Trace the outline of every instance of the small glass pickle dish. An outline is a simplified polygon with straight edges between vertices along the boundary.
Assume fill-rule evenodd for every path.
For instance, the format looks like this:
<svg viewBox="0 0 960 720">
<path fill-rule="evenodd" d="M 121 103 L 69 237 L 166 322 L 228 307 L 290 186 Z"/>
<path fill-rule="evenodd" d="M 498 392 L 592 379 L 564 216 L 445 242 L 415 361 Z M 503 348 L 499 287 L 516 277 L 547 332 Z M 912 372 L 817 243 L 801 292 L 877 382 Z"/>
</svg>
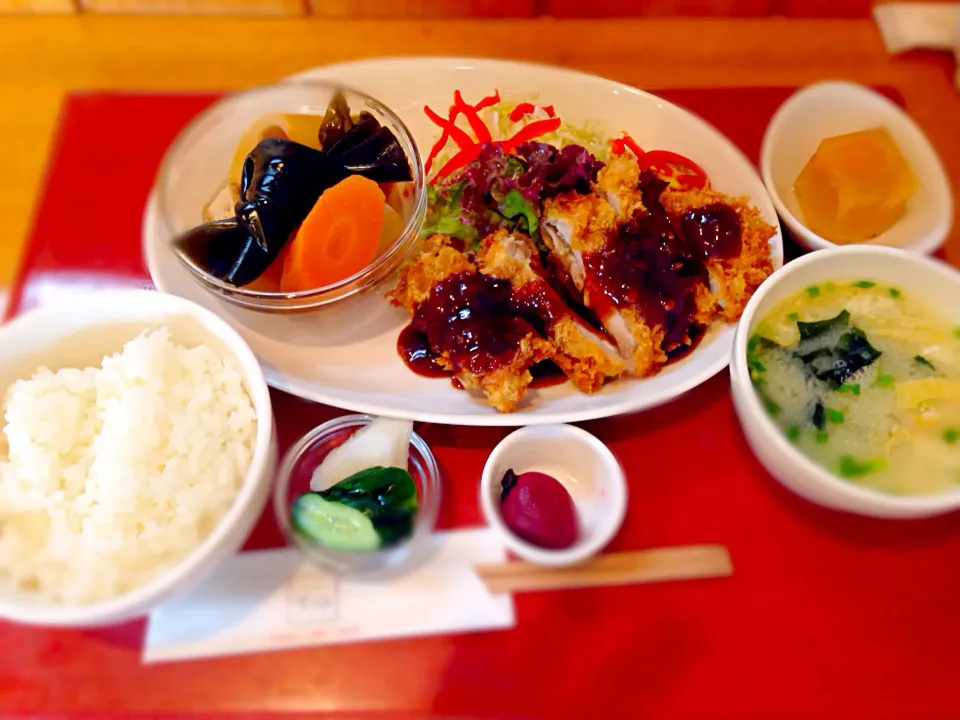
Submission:
<svg viewBox="0 0 960 720">
<path fill-rule="evenodd" d="M 279 527 L 289 544 L 297 548 L 307 559 L 323 569 L 338 574 L 368 574 L 386 570 L 402 564 L 415 563 L 421 552 L 428 549 L 430 535 L 434 528 L 441 500 L 440 471 L 430 447 L 415 431 L 410 433 L 407 469 L 415 484 L 417 505 L 410 534 L 394 544 L 367 550 L 348 550 L 332 548 L 307 535 L 297 527 L 295 505 L 304 493 L 311 493 L 311 479 L 315 471 L 334 450 L 342 446 L 359 431 L 372 423 L 376 419 L 368 415 L 354 414 L 333 419 L 318 426 L 306 434 L 288 450 L 281 463 L 274 489 L 273 504 Z"/>
</svg>

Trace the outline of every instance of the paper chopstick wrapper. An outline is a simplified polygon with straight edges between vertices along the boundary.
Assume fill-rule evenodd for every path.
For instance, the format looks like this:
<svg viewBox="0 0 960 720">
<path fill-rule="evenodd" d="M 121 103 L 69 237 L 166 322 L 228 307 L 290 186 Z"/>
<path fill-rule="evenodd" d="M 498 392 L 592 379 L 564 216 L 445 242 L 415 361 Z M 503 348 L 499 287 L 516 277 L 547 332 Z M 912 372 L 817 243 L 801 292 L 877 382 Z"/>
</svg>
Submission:
<svg viewBox="0 0 960 720">
<path fill-rule="evenodd" d="M 956 86 L 960 90 L 960 3 L 885 3 L 873 6 L 873 14 L 887 50 L 892 53 L 898 53 L 912 49 L 922 49 L 945 50 L 953 52 L 957 61 Z"/>
<path fill-rule="evenodd" d="M 143 652 L 143 661 L 148 663 L 395 638 L 511 628 L 516 624 L 512 596 L 491 593 L 474 570 L 474 565 L 502 563 L 506 554 L 496 532 L 485 528 L 437 533 L 429 541 L 434 545 L 423 553 L 423 561 L 406 572 L 369 579 L 331 576 L 304 560 L 296 550 L 290 548 L 243 553 L 230 559 L 196 590 L 159 608 L 150 617 Z"/>
</svg>

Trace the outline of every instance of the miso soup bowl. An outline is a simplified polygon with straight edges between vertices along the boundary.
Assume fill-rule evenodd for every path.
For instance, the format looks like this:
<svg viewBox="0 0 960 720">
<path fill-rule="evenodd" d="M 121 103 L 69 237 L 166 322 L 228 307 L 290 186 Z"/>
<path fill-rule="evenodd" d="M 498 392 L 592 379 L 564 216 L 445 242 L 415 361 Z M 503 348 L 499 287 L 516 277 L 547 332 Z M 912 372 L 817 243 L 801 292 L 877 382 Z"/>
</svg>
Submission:
<svg viewBox="0 0 960 720">
<path fill-rule="evenodd" d="M 960 488 L 929 496 L 894 496 L 852 483 L 833 474 L 800 451 L 769 416 L 750 379 L 747 363 L 747 344 L 757 325 L 775 304 L 811 285 L 854 277 L 889 283 L 937 307 L 945 317 L 960 326 L 960 273 L 948 265 L 908 251 L 878 246 L 851 246 L 814 252 L 789 263 L 764 282 L 747 305 L 736 331 L 730 366 L 731 383 L 735 409 L 750 448 L 767 471 L 788 489 L 814 503 L 837 510 L 880 518 L 918 518 L 946 513 L 960 508 Z"/>
</svg>

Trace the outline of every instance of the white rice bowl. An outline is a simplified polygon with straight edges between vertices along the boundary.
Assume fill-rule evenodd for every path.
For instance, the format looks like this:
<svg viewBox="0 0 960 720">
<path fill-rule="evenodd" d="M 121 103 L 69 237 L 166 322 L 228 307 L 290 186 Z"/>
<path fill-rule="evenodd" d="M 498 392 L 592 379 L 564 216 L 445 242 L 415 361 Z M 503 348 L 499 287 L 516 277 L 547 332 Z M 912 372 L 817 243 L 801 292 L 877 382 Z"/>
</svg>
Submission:
<svg viewBox="0 0 960 720">
<path fill-rule="evenodd" d="M 3 435 L 7 461 L 0 461 L 0 574 L 10 576 L 17 585 L 67 603 L 87 603 L 107 599 L 145 584 L 163 570 L 174 566 L 199 545 L 233 502 L 251 462 L 256 431 L 256 416 L 239 369 L 206 346 L 189 348 L 173 343 L 166 327 L 130 340 L 120 353 L 104 358 L 101 368 L 49 370 L 43 367 L 32 378 L 15 382 L 6 393 Z"/>
<path fill-rule="evenodd" d="M 17 349 L 0 370 L 0 391 L 6 386 L 0 447 L 0 617 L 55 625 L 94 625 L 117 621 L 146 611 L 166 597 L 201 578 L 220 559 L 238 549 L 262 511 L 275 465 L 276 451 L 268 389 L 253 354 L 223 321 L 188 301 L 145 291 L 118 291 L 57 311 L 42 309 L 0 328 L 0 342 Z M 105 324 L 93 319 L 108 312 Z"/>
</svg>

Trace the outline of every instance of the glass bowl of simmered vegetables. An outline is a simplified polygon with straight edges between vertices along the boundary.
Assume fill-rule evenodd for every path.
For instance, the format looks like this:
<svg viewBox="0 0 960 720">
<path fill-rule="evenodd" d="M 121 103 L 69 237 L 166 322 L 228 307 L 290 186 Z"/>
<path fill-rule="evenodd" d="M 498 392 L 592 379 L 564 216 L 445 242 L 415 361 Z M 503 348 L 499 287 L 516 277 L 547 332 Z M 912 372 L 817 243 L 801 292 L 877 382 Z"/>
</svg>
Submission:
<svg viewBox="0 0 960 720">
<path fill-rule="evenodd" d="M 422 160 L 412 136 L 399 117 L 375 98 L 330 82 L 291 81 L 234 94 L 214 103 L 182 130 L 162 162 L 156 184 L 158 214 L 177 256 L 200 285 L 237 306 L 270 312 L 290 312 L 321 307 L 374 287 L 397 269 L 415 245 L 426 210 L 426 183 Z"/>
<path fill-rule="evenodd" d="M 412 421 L 361 415 L 350 415 L 327 421 L 306 434 L 286 452 L 278 472 L 273 501 L 278 524 L 286 539 L 314 563 L 334 573 L 370 573 L 413 564 L 430 552 L 428 539 L 435 525 L 441 499 L 440 470 L 428 445 L 413 429 Z"/>
</svg>

